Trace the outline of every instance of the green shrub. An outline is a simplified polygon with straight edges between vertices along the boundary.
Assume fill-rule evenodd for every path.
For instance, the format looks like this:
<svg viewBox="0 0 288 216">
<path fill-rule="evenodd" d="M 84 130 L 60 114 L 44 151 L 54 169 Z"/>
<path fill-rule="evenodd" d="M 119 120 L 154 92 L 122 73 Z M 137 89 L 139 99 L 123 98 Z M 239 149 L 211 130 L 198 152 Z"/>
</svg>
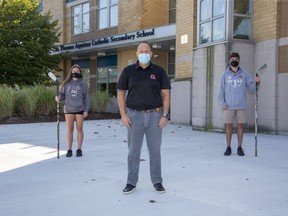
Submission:
<svg viewBox="0 0 288 216">
<path fill-rule="evenodd" d="M 14 110 L 16 99 L 16 91 L 10 87 L 0 86 L 0 118 L 10 117 L 13 116 L 14 112 Z"/>
</svg>

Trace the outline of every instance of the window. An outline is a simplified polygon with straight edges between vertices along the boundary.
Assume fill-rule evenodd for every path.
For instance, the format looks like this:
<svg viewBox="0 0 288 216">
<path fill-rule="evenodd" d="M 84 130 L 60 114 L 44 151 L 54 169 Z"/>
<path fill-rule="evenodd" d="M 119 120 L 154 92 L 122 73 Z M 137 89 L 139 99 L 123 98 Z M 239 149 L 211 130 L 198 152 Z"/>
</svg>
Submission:
<svg viewBox="0 0 288 216">
<path fill-rule="evenodd" d="M 84 4 L 77 5 L 72 7 L 72 14 L 73 30 L 73 34 L 75 35 L 83 33 L 89 32 L 90 26 L 89 15 L 89 3 L 82 3 Z"/>
<path fill-rule="evenodd" d="M 251 39 L 251 0 L 198 0 L 198 44 L 200 45 L 209 43 L 213 43 L 230 39 Z"/>
<path fill-rule="evenodd" d="M 225 16 L 226 0 L 200 0 L 200 12 L 199 17 L 200 15 L 199 30 L 199 44 L 202 44 L 212 42 L 220 41 L 225 39 Z"/>
<path fill-rule="evenodd" d="M 100 91 L 106 91 L 110 97 L 116 97 L 117 91 L 116 87 L 117 83 L 117 55 L 107 55 L 109 56 L 105 56 L 99 57 L 97 59 L 97 65 L 96 82 L 97 90 Z"/>
<path fill-rule="evenodd" d="M 176 23 L 176 0 L 169 0 L 169 24 L 174 23 Z"/>
<path fill-rule="evenodd" d="M 117 26 L 118 24 L 118 0 L 99 0 L 99 29 L 102 29 L 110 27 Z"/>
<path fill-rule="evenodd" d="M 171 78 L 175 78 L 175 52 L 169 52 L 168 55 L 168 77 Z"/>
<path fill-rule="evenodd" d="M 251 35 L 251 7 L 250 0 L 234 0 L 234 14 L 233 33 L 233 38 L 242 39 L 250 39 Z"/>
<path fill-rule="evenodd" d="M 107 94 L 111 97 L 116 97 L 117 91 L 116 87 L 117 83 L 117 68 L 115 67 L 101 67 L 97 69 L 97 90 L 100 91 L 104 91 L 109 93 Z"/>
</svg>

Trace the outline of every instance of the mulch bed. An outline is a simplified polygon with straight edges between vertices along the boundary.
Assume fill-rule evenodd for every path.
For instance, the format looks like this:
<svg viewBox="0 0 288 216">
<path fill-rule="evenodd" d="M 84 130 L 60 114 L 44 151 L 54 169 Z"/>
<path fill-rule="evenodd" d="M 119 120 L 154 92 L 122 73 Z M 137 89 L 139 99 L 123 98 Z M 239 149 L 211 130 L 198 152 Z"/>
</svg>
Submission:
<svg viewBox="0 0 288 216">
<path fill-rule="evenodd" d="M 55 115 L 51 116 L 43 116 L 23 117 L 16 117 L 0 118 L 0 124 L 12 124 L 31 123 L 52 122 L 56 122 L 57 120 L 57 116 Z M 116 113 L 110 113 L 105 112 L 101 113 L 89 113 L 88 117 L 84 119 L 87 120 L 96 120 L 115 119 L 119 119 L 121 118 L 120 114 Z M 60 116 L 60 121 L 65 121 L 64 116 L 62 113 Z"/>
</svg>

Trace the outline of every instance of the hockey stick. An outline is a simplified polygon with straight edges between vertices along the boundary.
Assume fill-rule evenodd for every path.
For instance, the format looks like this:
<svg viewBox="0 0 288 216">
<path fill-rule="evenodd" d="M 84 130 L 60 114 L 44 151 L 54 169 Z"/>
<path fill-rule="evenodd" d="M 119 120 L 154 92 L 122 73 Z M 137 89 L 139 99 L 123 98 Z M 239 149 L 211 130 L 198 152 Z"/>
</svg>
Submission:
<svg viewBox="0 0 288 216">
<path fill-rule="evenodd" d="M 258 148 L 257 144 L 258 146 L 258 137 L 257 139 L 258 133 L 258 84 L 256 84 L 256 88 L 255 101 L 255 157 L 259 156 L 258 155 L 258 149 L 256 148 Z M 259 76 L 259 72 L 267 68 L 267 64 L 265 64 L 261 66 L 256 73 L 257 78 Z"/>
<path fill-rule="evenodd" d="M 57 158 L 59 159 L 60 146 L 59 135 L 60 135 L 59 128 L 59 121 L 60 123 L 59 118 L 60 120 L 59 112 L 60 108 L 59 107 L 59 103 L 57 100 Z M 56 76 L 51 72 L 49 72 L 48 75 L 56 84 L 57 88 L 57 97 L 59 94 L 59 82 Z"/>
</svg>

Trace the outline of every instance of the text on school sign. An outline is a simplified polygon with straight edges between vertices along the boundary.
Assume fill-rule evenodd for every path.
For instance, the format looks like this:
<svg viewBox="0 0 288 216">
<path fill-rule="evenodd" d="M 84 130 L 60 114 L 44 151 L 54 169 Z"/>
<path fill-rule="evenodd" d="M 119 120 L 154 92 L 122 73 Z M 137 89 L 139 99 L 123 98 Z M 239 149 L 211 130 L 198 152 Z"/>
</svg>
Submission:
<svg viewBox="0 0 288 216">
<path fill-rule="evenodd" d="M 103 45 L 106 44 L 106 45 L 110 44 L 114 44 L 125 41 L 133 41 L 136 39 L 138 39 L 155 35 L 154 29 L 150 29 L 152 30 L 144 30 L 133 33 L 127 33 L 123 35 L 119 35 L 115 36 L 101 38 L 88 41 L 80 42 L 73 44 L 62 45 L 57 48 L 56 52 L 63 51 L 69 51 L 77 49 L 86 48 L 95 47 L 99 45 Z"/>
</svg>

